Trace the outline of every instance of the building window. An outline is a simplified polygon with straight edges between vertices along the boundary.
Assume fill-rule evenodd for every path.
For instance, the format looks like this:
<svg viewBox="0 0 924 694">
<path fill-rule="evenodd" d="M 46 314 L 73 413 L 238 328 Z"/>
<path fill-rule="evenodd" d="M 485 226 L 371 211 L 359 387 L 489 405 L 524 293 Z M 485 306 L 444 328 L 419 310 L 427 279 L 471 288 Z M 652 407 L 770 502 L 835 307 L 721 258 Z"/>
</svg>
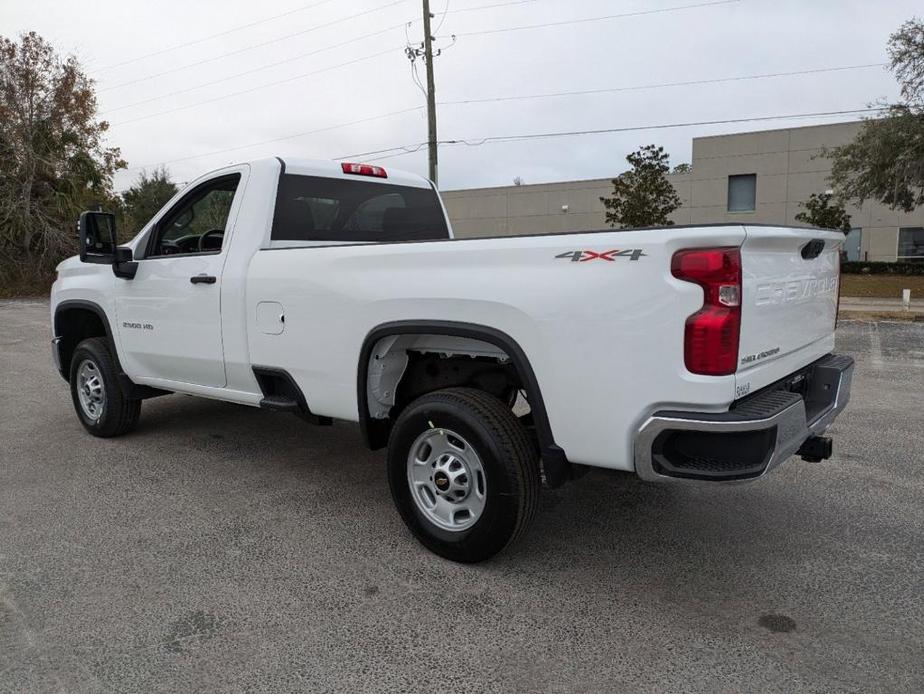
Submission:
<svg viewBox="0 0 924 694">
<path fill-rule="evenodd" d="M 745 174 L 743 175 L 731 175 L 728 179 L 728 203 L 727 208 L 729 212 L 753 212 L 756 208 L 756 174 Z"/>
<path fill-rule="evenodd" d="M 909 227 L 899 229 L 899 236 L 897 258 L 898 262 L 924 262 L 924 227 Z"/>
</svg>

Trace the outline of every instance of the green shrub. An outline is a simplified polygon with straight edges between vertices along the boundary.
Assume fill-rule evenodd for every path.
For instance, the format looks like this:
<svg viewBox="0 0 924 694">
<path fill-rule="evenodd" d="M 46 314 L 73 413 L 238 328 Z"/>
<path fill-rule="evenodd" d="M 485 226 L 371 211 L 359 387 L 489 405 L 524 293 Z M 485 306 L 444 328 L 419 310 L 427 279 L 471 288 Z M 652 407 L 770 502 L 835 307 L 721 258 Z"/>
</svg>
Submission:
<svg viewBox="0 0 924 694">
<path fill-rule="evenodd" d="M 841 263 L 841 271 L 846 274 L 880 274 L 903 275 L 924 275 L 924 263 L 894 262 L 849 261 Z"/>
</svg>

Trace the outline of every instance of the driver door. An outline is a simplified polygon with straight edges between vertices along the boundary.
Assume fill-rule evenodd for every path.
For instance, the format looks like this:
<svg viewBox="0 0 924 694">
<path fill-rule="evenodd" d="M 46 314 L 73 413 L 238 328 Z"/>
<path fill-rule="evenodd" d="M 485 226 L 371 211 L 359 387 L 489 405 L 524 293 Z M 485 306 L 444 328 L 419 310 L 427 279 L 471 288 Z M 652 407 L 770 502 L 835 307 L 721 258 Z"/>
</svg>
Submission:
<svg viewBox="0 0 924 694">
<path fill-rule="evenodd" d="M 138 267 L 134 280 L 123 282 L 117 293 L 117 318 L 124 370 L 131 376 L 215 387 L 225 387 L 226 381 L 222 343 L 220 294 L 223 268 L 234 223 L 240 203 L 239 191 L 243 171 L 210 179 L 189 191 L 162 216 L 149 233 L 145 245 L 136 249 Z"/>
</svg>

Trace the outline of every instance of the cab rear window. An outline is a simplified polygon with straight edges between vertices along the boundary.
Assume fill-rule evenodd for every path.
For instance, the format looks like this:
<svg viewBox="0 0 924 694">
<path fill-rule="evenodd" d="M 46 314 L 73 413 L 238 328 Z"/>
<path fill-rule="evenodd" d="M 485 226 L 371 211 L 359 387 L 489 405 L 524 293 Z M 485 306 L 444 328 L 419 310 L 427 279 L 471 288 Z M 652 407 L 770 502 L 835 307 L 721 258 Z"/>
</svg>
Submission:
<svg viewBox="0 0 924 694">
<path fill-rule="evenodd" d="M 439 197 L 432 188 L 421 188 L 366 181 L 283 174 L 279 182 L 271 236 L 272 240 L 312 241 L 387 242 L 447 239 L 449 234 Z"/>
</svg>

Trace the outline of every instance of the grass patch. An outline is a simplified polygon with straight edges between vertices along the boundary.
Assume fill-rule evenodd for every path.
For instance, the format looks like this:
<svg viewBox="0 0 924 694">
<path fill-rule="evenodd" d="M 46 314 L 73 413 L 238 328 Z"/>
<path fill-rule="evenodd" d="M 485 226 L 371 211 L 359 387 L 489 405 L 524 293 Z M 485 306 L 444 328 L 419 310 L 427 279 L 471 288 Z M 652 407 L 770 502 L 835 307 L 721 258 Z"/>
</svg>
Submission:
<svg viewBox="0 0 924 694">
<path fill-rule="evenodd" d="M 902 295 L 902 290 L 906 288 L 911 289 L 913 299 L 924 299 L 924 276 L 912 276 L 880 274 L 876 275 L 852 274 L 841 274 L 841 295 L 847 297 L 888 298 L 900 300 Z"/>
</svg>

